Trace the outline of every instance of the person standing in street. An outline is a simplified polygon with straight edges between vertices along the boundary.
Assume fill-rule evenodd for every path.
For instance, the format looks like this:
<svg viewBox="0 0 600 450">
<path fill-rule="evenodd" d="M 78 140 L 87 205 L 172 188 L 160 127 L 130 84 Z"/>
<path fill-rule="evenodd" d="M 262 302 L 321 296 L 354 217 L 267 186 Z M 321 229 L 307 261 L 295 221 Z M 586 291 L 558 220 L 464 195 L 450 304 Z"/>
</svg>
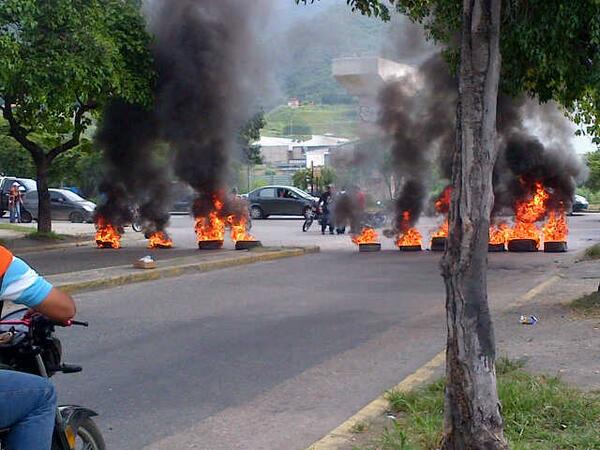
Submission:
<svg viewBox="0 0 600 450">
<path fill-rule="evenodd" d="M 319 203 L 322 212 L 321 225 L 321 230 L 323 235 L 324 235 L 327 228 L 329 226 L 330 234 L 334 234 L 332 219 L 331 214 L 332 216 L 333 191 L 331 185 L 328 185 L 324 193 L 320 196 Z"/>
<path fill-rule="evenodd" d="M 14 182 L 11 187 L 9 191 L 8 198 L 8 203 L 10 218 L 10 223 L 21 223 L 21 207 L 23 202 L 22 195 L 19 189 L 19 184 L 16 182 Z"/>
</svg>

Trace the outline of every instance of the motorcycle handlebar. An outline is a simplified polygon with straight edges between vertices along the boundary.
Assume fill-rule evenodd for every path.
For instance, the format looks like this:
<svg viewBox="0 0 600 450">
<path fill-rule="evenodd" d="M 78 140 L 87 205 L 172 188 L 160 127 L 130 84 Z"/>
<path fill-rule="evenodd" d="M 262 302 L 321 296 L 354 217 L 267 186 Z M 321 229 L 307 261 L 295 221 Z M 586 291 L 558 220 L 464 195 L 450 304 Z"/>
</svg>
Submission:
<svg viewBox="0 0 600 450">
<path fill-rule="evenodd" d="M 55 326 L 65 327 L 76 326 L 89 327 L 89 323 L 87 322 L 75 320 L 70 320 L 65 323 L 53 321 L 43 316 L 43 320 L 45 320 L 49 323 Z M 25 319 L 17 320 L 12 320 L 0 321 L 0 325 L 12 325 L 19 326 L 17 325 L 31 327 L 33 321 L 30 317 Z"/>
</svg>

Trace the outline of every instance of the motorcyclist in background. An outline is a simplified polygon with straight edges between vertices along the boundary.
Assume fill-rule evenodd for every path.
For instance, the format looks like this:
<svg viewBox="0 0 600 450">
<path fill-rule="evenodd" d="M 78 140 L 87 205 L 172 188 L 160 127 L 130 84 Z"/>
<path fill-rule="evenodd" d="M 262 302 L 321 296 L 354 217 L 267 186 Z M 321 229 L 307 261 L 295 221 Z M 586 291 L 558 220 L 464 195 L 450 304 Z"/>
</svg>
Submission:
<svg viewBox="0 0 600 450">
<path fill-rule="evenodd" d="M 57 404 L 56 394 L 53 386 L 46 378 L 8 370 L 0 370 L 0 428 L 10 428 L 5 443 L 7 450 L 49 450 L 51 447 Z M 59 323 L 66 323 L 75 316 L 76 308 L 73 299 L 67 294 L 55 288 L 20 259 L 13 256 L 9 250 L 0 245 L 0 314 L 3 301 L 7 300 L 32 308 L 32 313 L 37 312 Z"/>
</svg>

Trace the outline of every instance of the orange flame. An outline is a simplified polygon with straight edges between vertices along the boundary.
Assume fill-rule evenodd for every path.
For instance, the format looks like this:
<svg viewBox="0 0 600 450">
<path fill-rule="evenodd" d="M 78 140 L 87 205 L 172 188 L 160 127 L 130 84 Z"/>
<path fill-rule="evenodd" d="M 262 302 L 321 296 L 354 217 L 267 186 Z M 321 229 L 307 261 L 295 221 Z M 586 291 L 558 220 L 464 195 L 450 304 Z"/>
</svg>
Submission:
<svg viewBox="0 0 600 450">
<path fill-rule="evenodd" d="M 149 238 L 148 248 L 152 249 L 157 248 L 173 248 L 173 242 L 164 231 L 158 231 L 153 233 Z"/>
<path fill-rule="evenodd" d="M 114 249 L 118 249 L 121 247 L 120 242 L 121 236 L 117 229 L 112 224 L 108 223 L 106 219 L 101 216 L 96 217 L 96 243 L 99 248 L 104 248 L 109 247 Z"/>
<path fill-rule="evenodd" d="M 445 219 L 438 229 L 438 230 L 433 233 L 431 237 L 433 238 L 448 237 L 449 233 L 449 223 L 448 218 L 445 218 Z"/>
<path fill-rule="evenodd" d="M 440 214 L 448 214 L 449 210 L 453 188 L 450 184 L 443 191 L 435 202 L 434 204 L 436 212 Z"/>
<path fill-rule="evenodd" d="M 559 211 L 550 211 L 546 222 L 542 229 L 545 242 L 563 242 L 567 241 L 568 233 L 568 228 L 566 216 L 564 209 Z"/>
<path fill-rule="evenodd" d="M 406 232 L 399 234 L 395 244 L 399 247 L 412 246 L 422 246 L 422 235 L 417 229 L 413 227 L 414 228 L 409 228 Z"/>
<path fill-rule="evenodd" d="M 377 233 L 373 228 L 369 227 L 364 227 L 360 235 L 352 235 L 352 242 L 358 245 L 363 244 L 371 244 L 378 243 L 379 237 Z"/>
<path fill-rule="evenodd" d="M 548 193 L 545 189 L 541 182 L 536 182 L 532 194 L 528 199 L 517 202 L 515 206 L 515 226 L 513 227 L 510 239 L 530 239 L 534 240 L 539 244 L 541 240 L 540 230 L 536 224 L 536 222 L 542 219 L 546 213 L 546 202 L 549 197 Z"/>
<path fill-rule="evenodd" d="M 397 247 L 422 246 L 422 236 L 418 230 L 414 227 L 410 227 L 410 211 L 404 211 L 402 215 L 402 222 L 400 225 L 400 232 L 397 237 L 396 242 Z"/>
<path fill-rule="evenodd" d="M 213 202 L 214 209 L 209 213 L 207 217 L 196 217 L 195 230 L 198 241 L 220 241 L 224 240 L 225 230 L 225 221 L 220 217 L 220 213 L 224 205 L 217 197 L 214 197 Z"/>
<path fill-rule="evenodd" d="M 510 239 L 512 231 L 508 224 L 503 222 L 497 225 L 491 225 L 489 229 L 489 243 L 495 245 L 504 244 Z"/>
<path fill-rule="evenodd" d="M 245 217 L 236 217 L 235 215 L 231 215 L 227 217 L 227 221 L 230 226 L 231 230 L 231 237 L 232 241 L 236 242 L 241 241 L 254 241 L 256 240 L 252 235 L 248 233 L 247 229 L 247 225 L 248 221 Z"/>
</svg>

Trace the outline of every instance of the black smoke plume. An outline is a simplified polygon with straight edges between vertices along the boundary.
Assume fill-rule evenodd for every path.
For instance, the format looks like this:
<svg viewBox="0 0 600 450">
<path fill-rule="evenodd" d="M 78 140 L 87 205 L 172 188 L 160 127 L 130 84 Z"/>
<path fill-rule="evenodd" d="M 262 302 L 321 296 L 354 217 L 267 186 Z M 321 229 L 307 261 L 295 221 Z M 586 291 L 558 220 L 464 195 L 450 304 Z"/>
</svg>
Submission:
<svg viewBox="0 0 600 450">
<path fill-rule="evenodd" d="M 161 173 L 151 162 L 149 151 L 155 141 L 165 142 L 172 152 L 175 175 L 194 189 L 198 195 L 193 208 L 196 215 L 206 216 L 212 209 L 215 195 L 226 197 L 224 189 L 230 158 L 236 144 L 237 129 L 250 117 L 253 106 L 251 95 L 257 91 L 260 62 L 255 49 L 257 20 L 262 20 L 268 1 L 241 2 L 237 0 L 156 0 L 146 5 L 146 12 L 150 19 L 150 30 L 155 35 L 153 53 L 158 79 L 155 91 L 155 106 L 152 112 L 143 112 L 127 105 L 117 104 L 109 107 L 105 128 L 99 137 L 105 148 L 109 172 L 104 192 L 108 200 L 100 209 L 110 221 L 115 220 L 118 225 L 128 219 L 126 205 L 134 201 L 141 204 L 141 216 L 155 228 L 162 229 L 168 220 L 165 183 L 166 169 Z M 222 215 L 242 213 L 238 203 L 231 199 L 226 201 Z M 127 185 L 125 196 L 121 185 L 135 177 L 135 186 Z"/>
<path fill-rule="evenodd" d="M 381 90 L 379 97 L 380 113 L 379 124 L 391 141 L 391 161 L 395 174 L 402 186 L 395 205 L 395 231 L 402 231 L 415 225 L 423 211 L 434 156 L 452 154 L 455 144 L 455 108 L 457 96 L 457 84 L 455 78 L 450 75 L 446 63 L 439 53 L 429 58 L 419 66 L 417 72 L 400 78 L 389 83 Z M 406 216 L 407 211 L 410 218 L 407 223 Z"/>
<path fill-rule="evenodd" d="M 257 70 L 255 63 L 256 52 L 252 46 L 256 39 L 253 19 L 260 14 L 259 2 L 242 2 L 235 0 L 165 0 L 157 2 L 155 19 L 151 27 L 156 39 L 154 53 L 159 76 L 158 91 L 158 114 L 164 139 L 171 144 L 175 152 L 174 170 L 177 176 L 195 189 L 199 194 L 194 213 L 205 216 L 212 208 L 212 197 L 223 189 L 227 174 L 229 159 L 235 147 L 237 130 L 250 116 L 252 85 L 256 80 Z"/>
<path fill-rule="evenodd" d="M 495 195 L 494 214 L 500 214 L 513 209 L 516 202 L 526 199 L 532 192 L 536 182 L 541 182 L 551 195 L 547 203 L 549 210 L 570 209 L 577 183 L 586 177 L 586 167 L 578 156 L 569 141 L 572 133 L 568 126 L 568 122 L 555 105 L 538 105 L 530 101 L 500 97 L 499 102 L 498 128 L 500 149 L 494 172 L 494 189 Z M 537 121 L 540 125 L 535 133 L 526 126 L 525 117 L 531 122 Z M 547 138 L 545 143 L 535 134 L 539 134 Z"/>
<path fill-rule="evenodd" d="M 354 186 L 347 191 L 343 190 L 338 194 L 335 197 L 332 210 L 333 222 L 336 228 L 342 228 L 350 225 L 351 233 L 356 234 L 360 234 L 365 218 L 365 205 L 359 198 L 359 188 Z"/>
<path fill-rule="evenodd" d="M 96 138 L 103 149 L 106 168 L 105 180 L 100 187 L 100 192 L 106 197 L 96 212 L 111 224 L 121 227 L 132 220 L 133 207 L 138 207 L 147 232 L 163 231 L 169 220 L 168 210 L 170 198 L 168 171 L 157 163 L 152 154 L 158 136 L 157 123 L 153 112 L 118 100 L 111 103 L 105 111 L 104 118 Z"/>
</svg>

